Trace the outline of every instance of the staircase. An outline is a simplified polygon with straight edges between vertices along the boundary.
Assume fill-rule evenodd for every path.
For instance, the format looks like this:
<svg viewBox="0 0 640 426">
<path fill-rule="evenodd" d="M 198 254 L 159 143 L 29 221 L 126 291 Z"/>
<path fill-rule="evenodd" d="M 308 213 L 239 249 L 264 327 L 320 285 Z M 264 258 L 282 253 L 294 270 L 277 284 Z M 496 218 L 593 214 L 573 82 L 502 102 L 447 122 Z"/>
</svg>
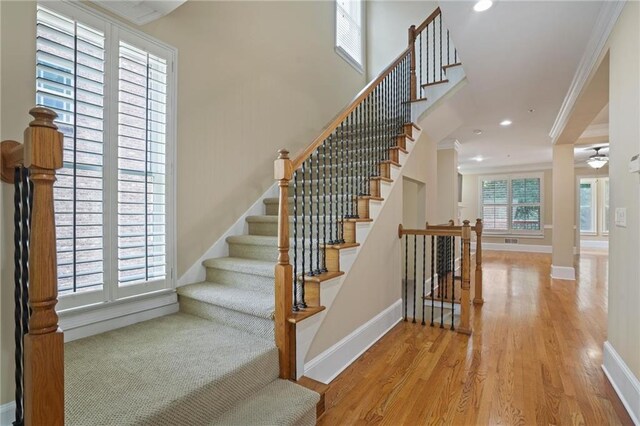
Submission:
<svg viewBox="0 0 640 426">
<path fill-rule="evenodd" d="M 264 214 L 246 217 L 248 233 L 227 237 L 228 256 L 205 259 L 206 280 L 177 288 L 181 312 L 64 344 L 64 375 L 58 358 L 39 371 L 41 382 L 56 383 L 45 393 L 26 383 L 26 408 L 35 424 L 102 425 L 182 425 L 295 425 L 315 424 L 324 397 L 311 389 L 323 389 L 305 377 L 296 384 L 304 372 L 299 366 L 308 341 L 296 341 L 296 326 L 330 307 L 332 299 L 323 293 L 324 282 L 341 279 L 350 268 L 343 260 L 344 251 L 357 251 L 366 238 L 361 232 L 364 226 L 372 227 L 388 193 L 401 176 L 402 169 L 419 138 L 417 103 L 425 110 L 464 79 L 455 49 L 442 34 L 442 19 L 438 8 L 423 24 L 410 29 L 409 47 L 344 109 L 303 152 L 291 159 L 287 150 L 281 150 L 273 168 L 280 196 L 264 199 Z M 44 352 L 62 354 L 62 333 L 57 332 L 55 311 L 39 329 L 47 347 Z M 427 49 L 424 59 L 417 40 L 432 29 L 434 34 L 438 18 L 440 57 Z M 32 282 L 33 295 L 45 294 L 47 310 L 52 311 L 55 304 L 55 288 L 38 291 L 41 282 Z M 55 114 L 47 112 L 46 130 L 59 138 L 52 121 Z M 54 223 L 51 209 L 41 227 L 49 230 Z M 50 240 L 42 252 L 55 254 L 55 239 Z M 64 400 L 50 396 L 60 393 L 64 378 Z M 429 78 L 430 67 L 440 70 Z M 441 55 L 446 41 L 446 59 Z M 53 174 L 59 164 L 50 165 Z M 34 264 L 34 277 L 40 271 Z M 19 161 L 11 167 L 21 167 Z"/>
</svg>

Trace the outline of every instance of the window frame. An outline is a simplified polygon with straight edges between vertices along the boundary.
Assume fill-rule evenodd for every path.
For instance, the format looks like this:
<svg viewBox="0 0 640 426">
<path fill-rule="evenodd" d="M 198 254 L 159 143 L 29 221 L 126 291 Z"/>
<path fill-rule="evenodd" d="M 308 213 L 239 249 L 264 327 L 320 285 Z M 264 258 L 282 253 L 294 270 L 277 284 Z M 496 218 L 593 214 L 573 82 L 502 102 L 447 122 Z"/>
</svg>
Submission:
<svg viewBox="0 0 640 426">
<path fill-rule="evenodd" d="M 597 178 L 586 177 L 580 177 L 578 187 L 580 191 L 582 183 L 588 183 L 591 188 L 591 212 L 592 218 L 591 222 L 592 228 L 591 230 L 582 230 L 579 222 L 578 225 L 580 235 L 585 236 L 597 236 L 599 233 L 600 212 L 599 214 L 599 183 Z M 580 218 L 582 207 L 580 195 L 578 191 L 578 202 L 579 216 Z"/>
<path fill-rule="evenodd" d="M 58 300 L 57 311 L 61 313 L 97 308 L 129 301 L 144 299 L 169 292 L 175 292 L 177 259 L 176 254 L 176 169 L 175 165 L 177 144 L 177 102 L 178 76 L 176 64 L 178 59 L 178 52 L 176 48 L 122 23 L 105 14 L 79 3 L 62 0 L 38 1 L 37 6 L 90 26 L 103 32 L 105 41 L 104 48 L 103 147 L 103 180 L 102 184 L 103 198 L 103 265 L 104 271 L 102 287 L 74 293 L 60 294 Z M 117 160 L 118 156 L 119 50 L 119 41 L 124 41 L 167 60 L 167 119 L 165 136 L 166 140 L 166 158 L 165 162 L 166 178 L 166 276 L 164 280 L 152 281 L 121 286 L 118 281 L 118 249 L 117 245 L 118 223 L 118 185 Z M 34 67 L 34 89 L 36 86 L 37 68 Z"/>
<path fill-rule="evenodd" d="M 361 53 L 362 57 L 361 59 L 362 63 L 360 63 L 341 46 L 338 43 L 338 0 L 334 0 L 334 48 L 335 52 L 358 72 L 361 74 L 365 74 L 366 54 L 366 44 L 365 40 L 366 34 L 366 1 L 362 0 L 347 0 L 350 1 L 357 1 L 360 5 L 360 13 L 361 17 L 360 28 Z"/>
<path fill-rule="evenodd" d="M 507 180 L 507 215 L 508 225 L 507 229 L 502 230 L 494 230 L 483 227 L 483 233 L 495 236 L 506 235 L 510 236 L 543 237 L 545 228 L 544 215 L 544 186 L 545 184 L 543 172 L 535 172 L 531 173 L 505 174 L 480 175 L 478 181 L 478 216 L 484 220 L 483 188 L 483 182 L 493 180 Z M 540 179 L 540 203 L 513 203 L 512 190 L 512 181 L 519 179 Z M 514 206 L 539 206 L 540 208 L 539 230 L 535 230 L 513 229 L 513 210 Z M 502 206 L 506 204 L 494 204 Z"/>
</svg>

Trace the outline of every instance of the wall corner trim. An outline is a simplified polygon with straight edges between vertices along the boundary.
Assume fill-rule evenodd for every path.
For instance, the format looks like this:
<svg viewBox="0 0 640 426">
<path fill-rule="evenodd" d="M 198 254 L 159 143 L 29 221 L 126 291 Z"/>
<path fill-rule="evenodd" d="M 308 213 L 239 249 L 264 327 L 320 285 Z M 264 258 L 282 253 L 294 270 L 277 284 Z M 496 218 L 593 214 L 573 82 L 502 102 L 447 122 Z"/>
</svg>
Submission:
<svg viewBox="0 0 640 426">
<path fill-rule="evenodd" d="M 305 371 L 304 375 L 325 384 L 330 382 L 336 377 L 397 324 L 402 320 L 402 298 L 398 300 L 338 342 L 305 364 Z"/>
<path fill-rule="evenodd" d="M 634 375 L 609 341 L 605 341 L 603 347 L 603 363 L 602 368 L 604 373 L 619 397 L 635 425 L 640 426 L 640 380 Z"/>
<path fill-rule="evenodd" d="M 602 52 L 617 20 L 620 15 L 627 0 L 605 1 L 601 8 L 590 37 L 573 79 L 549 134 L 554 145 L 564 129 L 573 111 L 576 101 L 587 83 L 590 75 L 597 65 Z"/>
<path fill-rule="evenodd" d="M 553 279 L 566 280 L 570 280 L 575 281 L 576 277 L 575 276 L 575 268 L 571 267 L 559 266 L 551 265 L 551 278 Z"/>
<path fill-rule="evenodd" d="M 0 405 L 0 426 L 11 426 L 15 418 L 15 411 L 16 407 L 15 404 L 15 400 L 7 403 Z"/>
</svg>

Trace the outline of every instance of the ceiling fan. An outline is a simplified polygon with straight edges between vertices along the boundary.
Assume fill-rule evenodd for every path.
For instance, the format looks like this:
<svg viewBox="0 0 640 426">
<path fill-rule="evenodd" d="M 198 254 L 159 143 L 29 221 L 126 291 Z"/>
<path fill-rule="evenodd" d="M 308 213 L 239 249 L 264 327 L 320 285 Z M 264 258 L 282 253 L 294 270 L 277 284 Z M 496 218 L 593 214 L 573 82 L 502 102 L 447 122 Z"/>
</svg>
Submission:
<svg viewBox="0 0 640 426">
<path fill-rule="evenodd" d="M 596 152 L 588 158 L 587 163 L 589 166 L 595 169 L 599 169 L 608 163 L 609 159 L 606 155 L 602 154 L 598 151 L 604 147 L 591 148 Z"/>
</svg>

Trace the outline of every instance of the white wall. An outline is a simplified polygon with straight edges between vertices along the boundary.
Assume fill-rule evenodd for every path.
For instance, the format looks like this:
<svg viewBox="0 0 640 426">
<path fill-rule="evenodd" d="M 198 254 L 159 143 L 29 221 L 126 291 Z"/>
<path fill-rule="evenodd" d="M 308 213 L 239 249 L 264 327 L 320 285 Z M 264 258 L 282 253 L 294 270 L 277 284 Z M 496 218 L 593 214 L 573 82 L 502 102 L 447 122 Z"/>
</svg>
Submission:
<svg viewBox="0 0 640 426">
<path fill-rule="evenodd" d="M 628 173 L 628 163 L 631 157 L 640 152 L 640 128 L 638 124 L 640 111 L 640 3 L 628 1 L 610 37 L 609 63 L 610 67 L 609 103 L 610 113 L 610 164 L 609 168 L 610 186 L 610 206 L 612 216 L 617 208 L 626 208 L 627 226 L 623 227 L 612 225 L 610 229 L 609 244 L 608 340 L 636 377 L 640 380 L 640 295 L 640 191 L 640 175 Z"/>
<path fill-rule="evenodd" d="M 438 6 L 438 1 L 414 1 L 387 0 L 383 1 L 367 1 L 367 69 L 370 80 L 385 68 L 404 50 L 408 47 L 408 28 L 412 25 L 419 26 Z"/>
</svg>

